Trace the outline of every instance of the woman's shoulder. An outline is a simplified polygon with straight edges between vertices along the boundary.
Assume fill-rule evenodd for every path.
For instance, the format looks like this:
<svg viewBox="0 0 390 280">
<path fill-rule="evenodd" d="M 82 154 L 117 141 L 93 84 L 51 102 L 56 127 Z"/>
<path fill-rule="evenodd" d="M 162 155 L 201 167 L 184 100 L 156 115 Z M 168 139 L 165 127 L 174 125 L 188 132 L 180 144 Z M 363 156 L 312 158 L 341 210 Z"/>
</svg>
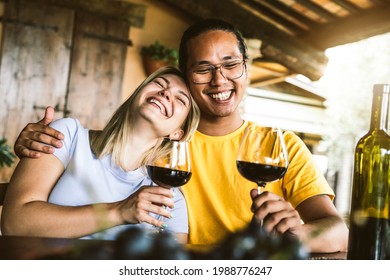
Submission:
<svg viewBox="0 0 390 280">
<path fill-rule="evenodd" d="M 76 135 L 82 136 L 87 135 L 88 130 L 83 127 L 78 119 L 67 117 L 69 118 L 65 118 L 59 119 L 51 123 L 50 126 L 64 134 L 65 138 L 64 137 L 65 141 L 69 141 L 72 142 L 75 138 L 79 137 Z"/>
<path fill-rule="evenodd" d="M 64 118 L 58 119 L 54 121 L 50 124 L 50 126 L 62 132 L 62 130 L 76 131 L 78 128 L 82 127 L 82 126 L 79 120 L 74 118 L 66 117 L 68 118 Z"/>
</svg>

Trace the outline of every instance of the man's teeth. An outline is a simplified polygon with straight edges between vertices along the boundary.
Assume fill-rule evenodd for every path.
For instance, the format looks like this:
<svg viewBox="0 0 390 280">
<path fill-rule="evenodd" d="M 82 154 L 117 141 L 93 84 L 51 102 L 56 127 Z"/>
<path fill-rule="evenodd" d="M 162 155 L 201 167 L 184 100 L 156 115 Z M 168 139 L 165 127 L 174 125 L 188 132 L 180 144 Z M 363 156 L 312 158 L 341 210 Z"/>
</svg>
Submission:
<svg viewBox="0 0 390 280">
<path fill-rule="evenodd" d="M 151 100 L 150 101 L 150 102 L 155 104 L 159 107 L 161 112 L 166 116 L 167 114 L 165 108 L 158 100 L 153 99 Z"/>
<path fill-rule="evenodd" d="M 227 100 L 230 96 L 232 92 L 231 91 L 227 91 L 225 92 L 214 94 L 209 95 L 211 96 L 211 98 L 218 100 Z"/>
</svg>

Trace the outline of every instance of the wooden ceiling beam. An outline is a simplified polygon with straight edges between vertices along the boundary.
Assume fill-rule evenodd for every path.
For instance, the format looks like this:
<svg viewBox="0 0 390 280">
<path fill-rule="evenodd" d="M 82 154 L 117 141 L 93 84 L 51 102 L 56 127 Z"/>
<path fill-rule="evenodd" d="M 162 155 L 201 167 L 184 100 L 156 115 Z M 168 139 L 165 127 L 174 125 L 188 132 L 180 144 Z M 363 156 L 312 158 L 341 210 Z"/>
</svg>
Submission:
<svg viewBox="0 0 390 280">
<path fill-rule="evenodd" d="M 362 10 L 355 4 L 354 4 L 351 2 L 343 0 L 333 0 L 335 3 L 341 7 L 346 10 L 350 13 L 353 14 L 358 12 Z"/>
<path fill-rule="evenodd" d="M 268 4 L 268 5 L 273 7 L 273 8 L 286 16 L 286 18 L 290 19 L 291 21 L 298 22 L 304 25 L 304 26 L 308 26 L 312 27 L 313 25 L 317 25 L 317 23 L 309 18 L 299 13 L 283 2 L 281 2 L 273 0 L 254 0 L 257 2 L 263 2 Z"/>
<path fill-rule="evenodd" d="M 288 24 L 287 25 L 285 20 L 280 20 L 281 18 L 275 20 L 275 17 L 270 16 L 270 14 L 266 12 L 265 11 L 262 7 L 250 0 L 249 1 L 243 0 L 230 0 L 233 2 L 237 2 L 235 3 L 239 9 L 243 9 L 246 10 L 252 14 L 256 17 L 267 23 L 271 26 L 291 36 L 297 36 L 297 30 Z"/>
<path fill-rule="evenodd" d="M 306 42 L 322 50 L 332 47 L 358 41 L 364 39 L 377 35 L 390 32 L 390 24 L 389 20 L 390 12 L 390 5 L 386 4 L 365 11 L 361 13 L 357 13 L 353 15 L 336 22 L 330 23 L 323 27 L 319 27 L 312 30 L 309 35 L 301 38 Z"/>
<path fill-rule="evenodd" d="M 292 72 L 299 73 L 313 80 L 317 80 L 322 77 L 326 67 L 328 59 L 324 53 L 312 47 L 308 44 L 302 42 L 294 36 L 290 36 L 273 26 L 268 22 L 258 17 L 250 11 L 241 7 L 239 1 L 235 0 L 225 1 L 222 6 L 220 0 L 200 0 L 196 1 L 188 0 L 160 0 L 160 1 L 187 13 L 200 18 L 221 18 L 236 25 L 245 38 L 255 38 L 262 41 L 261 50 L 261 54 L 266 58 L 281 64 L 290 69 Z"/>
<path fill-rule="evenodd" d="M 331 22 L 337 19 L 337 17 L 327 10 L 322 7 L 311 1 L 305 0 L 295 0 L 295 2 L 296 2 L 317 14 L 324 18 L 329 22 Z"/>
<path fill-rule="evenodd" d="M 389 0 L 370 0 L 370 2 L 372 2 L 376 4 L 383 4 L 387 1 Z"/>
<path fill-rule="evenodd" d="M 285 29 L 290 30 L 295 34 L 298 35 L 308 30 L 309 27 L 298 21 L 297 21 L 284 13 L 265 1 L 261 0 L 245 0 L 247 4 L 254 7 L 255 9 L 260 11 L 264 16 L 268 17 L 279 25 L 283 25 Z M 241 0 L 241 2 L 245 2 L 244 1 Z"/>
<path fill-rule="evenodd" d="M 253 87 L 262 87 L 278 83 L 286 81 L 287 78 L 290 77 L 294 77 L 297 75 L 295 74 L 288 74 L 288 75 L 267 79 L 255 79 L 251 80 L 250 85 Z"/>
</svg>

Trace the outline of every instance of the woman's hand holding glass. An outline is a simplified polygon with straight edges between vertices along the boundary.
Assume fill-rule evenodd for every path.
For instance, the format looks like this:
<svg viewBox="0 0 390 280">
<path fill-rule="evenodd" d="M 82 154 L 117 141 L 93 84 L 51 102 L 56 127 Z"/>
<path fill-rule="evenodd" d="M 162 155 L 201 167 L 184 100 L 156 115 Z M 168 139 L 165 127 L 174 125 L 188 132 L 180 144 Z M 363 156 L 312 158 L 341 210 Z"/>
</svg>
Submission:
<svg viewBox="0 0 390 280">
<path fill-rule="evenodd" d="M 127 198 L 119 203 L 120 214 L 122 222 L 134 224 L 139 223 L 148 223 L 157 227 L 162 228 L 164 223 L 162 219 L 159 219 L 149 214 L 154 213 L 156 216 L 170 218 L 171 214 L 168 208 L 173 208 L 174 206 L 173 199 L 174 195 L 172 190 L 163 187 L 155 186 L 144 186 Z M 161 207 L 162 204 L 165 207 Z"/>
</svg>

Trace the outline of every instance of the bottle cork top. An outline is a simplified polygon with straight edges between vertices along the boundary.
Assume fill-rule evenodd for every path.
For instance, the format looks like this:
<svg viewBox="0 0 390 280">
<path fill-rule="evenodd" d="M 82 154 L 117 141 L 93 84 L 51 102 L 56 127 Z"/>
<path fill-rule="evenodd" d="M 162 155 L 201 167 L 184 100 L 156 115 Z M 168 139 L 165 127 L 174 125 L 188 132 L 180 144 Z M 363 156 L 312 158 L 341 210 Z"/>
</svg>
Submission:
<svg viewBox="0 0 390 280">
<path fill-rule="evenodd" d="M 390 93 L 390 84 L 375 84 L 373 89 L 374 93 L 386 93 L 386 94 Z"/>
</svg>

